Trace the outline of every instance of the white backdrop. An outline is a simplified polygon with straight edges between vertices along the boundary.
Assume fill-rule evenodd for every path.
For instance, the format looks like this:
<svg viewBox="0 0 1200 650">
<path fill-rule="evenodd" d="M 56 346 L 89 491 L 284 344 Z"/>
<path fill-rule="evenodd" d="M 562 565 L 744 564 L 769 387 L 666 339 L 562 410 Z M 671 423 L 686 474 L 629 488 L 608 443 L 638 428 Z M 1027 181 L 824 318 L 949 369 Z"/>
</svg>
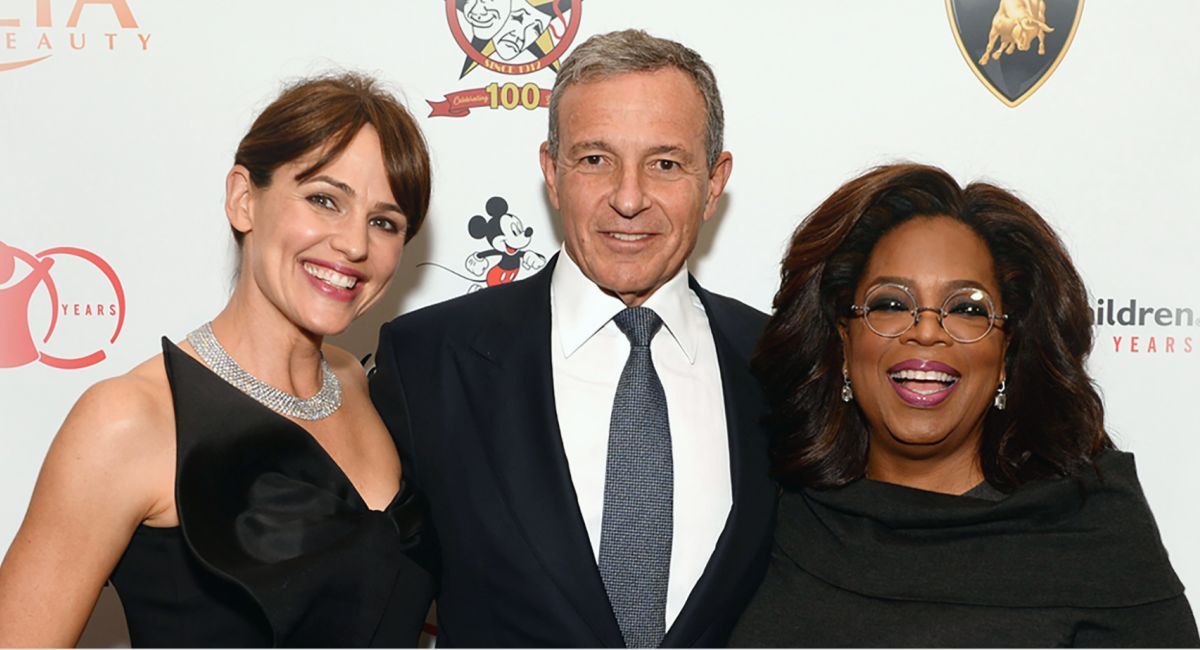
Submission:
<svg viewBox="0 0 1200 650">
<path fill-rule="evenodd" d="M 932 0 L 761 3 L 688 0 L 585 0 L 556 25 L 576 24 L 575 44 L 595 33 L 633 26 L 687 43 L 712 63 L 723 91 L 734 171 L 717 218 L 705 231 L 691 267 L 706 286 L 766 310 L 777 285 L 777 260 L 794 225 L 839 184 L 872 165 L 904 158 L 943 166 L 963 182 L 982 177 L 1017 190 L 1060 231 L 1098 304 L 1157 309 L 1128 324 L 1101 322 L 1090 366 L 1105 396 L 1110 430 L 1120 447 L 1136 453 L 1142 481 L 1176 569 L 1187 586 L 1200 586 L 1200 526 L 1194 513 L 1198 490 L 1188 476 L 1200 446 L 1194 415 L 1200 340 L 1200 293 L 1196 288 L 1200 220 L 1191 201 L 1200 171 L 1200 60 L 1182 53 L 1200 20 L 1200 4 L 1189 0 L 1108 0 L 1087 2 L 1070 48 L 1049 80 L 1024 103 L 1010 109 L 985 88 L 959 52 L 944 3 Z M 495 83 L 552 87 L 550 68 L 510 76 L 479 67 L 460 77 L 466 55 L 454 39 L 443 0 L 284 1 L 0 0 L 0 241 L 33 255 L 58 247 L 78 247 L 110 264 L 126 296 L 125 320 L 115 341 L 117 296 L 97 267 L 71 252 L 53 253 L 58 317 L 48 342 L 51 300 L 44 286 L 32 295 L 27 315 L 8 305 L 0 319 L 16 324 L 26 317 L 42 353 L 68 358 L 103 350 L 105 360 L 73 371 L 37 362 L 1 369 L 0 552 L 16 533 L 46 447 L 73 402 L 89 384 L 127 370 L 158 351 L 160 335 L 178 339 L 221 309 L 231 285 L 232 247 L 221 205 L 224 178 L 238 140 L 285 80 L 342 67 L 375 74 L 399 91 L 421 122 L 432 148 L 436 174 L 432 209 L 426 227 L 406 251 L 396 287 L 374 311 L 338 340 L 360 356 L 372 351 L 378 324 L 399 313 L 464 293 L 471 284 L 426 261 L 460 270 L 467 255 L 487 247 L 469 236 L 466 223 L 495 195 L 536 231 L 530 249 L 548 256 L 558 248 L 558 234 L 543 193 L 536 153 L 545 133 L 546 109 L 473 108 L 465 117 L 430 117 L 430 101 Z M 0 293 L 15 286 L 29 268 L 18 261 L 15 277 L 0 285 Z M 1061 23 L 1048 43 L 1071 30 Z M 21 68 L 4 66 L 47 56 Z"/>
</svg>

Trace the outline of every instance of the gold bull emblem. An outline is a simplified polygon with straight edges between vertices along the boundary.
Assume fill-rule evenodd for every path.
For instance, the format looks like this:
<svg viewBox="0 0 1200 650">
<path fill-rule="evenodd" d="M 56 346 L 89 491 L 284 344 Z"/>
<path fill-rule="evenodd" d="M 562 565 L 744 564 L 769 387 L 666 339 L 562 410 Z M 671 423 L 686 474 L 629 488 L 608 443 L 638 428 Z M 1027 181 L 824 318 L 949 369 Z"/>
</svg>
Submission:
<svg viewBox="0 0 1200 650">
<path fill-rule="evenodd" d="M 1002 53 L 1011 55 L 1015 50 L 1028 51 L 1034 39 L 1038 40 L 1038 55 L 1045 55 L 1045 34 L 1055 30 L 1045 22 L 1045 0 L 1001 0 L 999 7 L 992 21 L 986 49 L 978 62 L 980 66 L 987 65 L 989 58 L 999 59 Z M 993 49 L 998 40 L 999 45 Z"/>
</svg>

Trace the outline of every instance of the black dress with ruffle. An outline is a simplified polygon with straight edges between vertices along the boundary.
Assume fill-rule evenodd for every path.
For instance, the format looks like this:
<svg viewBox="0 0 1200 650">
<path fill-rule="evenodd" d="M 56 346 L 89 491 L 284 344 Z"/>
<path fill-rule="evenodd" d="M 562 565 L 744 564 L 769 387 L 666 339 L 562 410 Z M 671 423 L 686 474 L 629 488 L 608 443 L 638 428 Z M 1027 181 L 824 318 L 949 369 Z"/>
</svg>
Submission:
<svg viewBox="0 0 1200 650">
<path fill-rule="evenodd" d="M 432 543 L 423 532 L 425 503 L 404 483 L 385 511 L 370 510 L 340 468 L 305 430 L 246 396 L 164 338 L 164 359 L 173 397 L 177 433 L 176 506 L 181 526 L 174 528 L 139 527 L 111 577 L 125 609 L 132 644 L 136 647 L 321 646 L 378 647 L 415 646 L 435 589 L 430 570 Z"/>
</svg>

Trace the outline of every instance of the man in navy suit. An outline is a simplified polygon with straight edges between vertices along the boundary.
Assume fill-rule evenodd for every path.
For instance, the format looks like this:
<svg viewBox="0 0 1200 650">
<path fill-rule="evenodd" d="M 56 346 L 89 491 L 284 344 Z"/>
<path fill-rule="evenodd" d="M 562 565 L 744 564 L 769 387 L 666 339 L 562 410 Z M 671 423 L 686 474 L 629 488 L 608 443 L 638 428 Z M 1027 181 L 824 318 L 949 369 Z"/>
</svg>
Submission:
<svg viewBox="0 0 1200 650">
<path fill-rule="evenodd" d="M 426 496 L 441 559 L 438 646 L 722 646 L 765 571 L 776 494 L 769 477 L 763 401 L 748 361 L 767 316 L 735 300 L 704 291 L 685 267 L 703 224 L 713 216 L 732 169 L 732 156 L 722 148 L 723 112 L 713 72 L 695 52 L 677 43 L 630 30 L 595 36 L 579 46 L 564 62 L 550 98 L 549 136 L 539 152 L 549 200 L 561 216 L 566 241 L 545 270 L 524 281 L 488 289 L 402 316 L 383 327 L 370 393 L 399 447 L 406 479 Z M 628 333 L 631 321 L 652 322 L 644 336 Z"/>
</svg>

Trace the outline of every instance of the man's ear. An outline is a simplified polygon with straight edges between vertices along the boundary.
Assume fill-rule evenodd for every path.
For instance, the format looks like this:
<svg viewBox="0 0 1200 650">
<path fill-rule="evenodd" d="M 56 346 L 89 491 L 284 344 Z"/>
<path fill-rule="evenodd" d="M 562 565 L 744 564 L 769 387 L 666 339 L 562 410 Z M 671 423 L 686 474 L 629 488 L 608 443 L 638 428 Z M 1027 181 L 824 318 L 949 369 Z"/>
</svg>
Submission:
<svg viewBox="0 0 1200 650">
<path fill-rule="evenodd" d="M 557 166 L 555 158 L 549 153 L 548 142 L 543 142 L 540 147 L 539 152 L 539 160 L 543 173 L 548 199 L 553 208 L 557 211 L 559 210 L 559 204 L 557 188 Z"/>
<path fill-rule="evenodd" d="M 721 153 L 709 171 L 707 181 L 707 194 L 703 217 L 705 221 L 709 220 L 715 213 L 717 205 L 731 174 L 733 165 L 732 155 L 726 151 Z"/>
<path fill-rule="evenodd" d="M 250 171 L 242 165 L 234 165 L 227 175 L 226 184 L 225 211 L 230 225 L 237 231 L 244 234 L 253 231 L 253 216 L 251 208 L 253 183 L 250 178 Z"/>
</svg>

